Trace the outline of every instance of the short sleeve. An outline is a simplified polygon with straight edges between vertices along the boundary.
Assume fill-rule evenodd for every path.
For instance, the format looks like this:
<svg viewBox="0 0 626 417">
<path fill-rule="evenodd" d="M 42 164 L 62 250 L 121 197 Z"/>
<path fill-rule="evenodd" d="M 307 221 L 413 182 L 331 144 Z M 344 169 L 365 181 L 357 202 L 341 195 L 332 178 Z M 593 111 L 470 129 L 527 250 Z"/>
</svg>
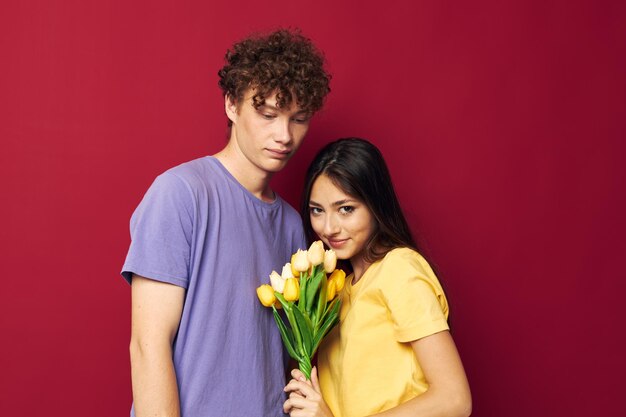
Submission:
<svg viewBox="0 0 626 417">
<path fill-rule="evenodd" d="M 450 328 L 447 322 L 448 307 L 446 298 L 442 288 L 432 270 L 423 258 L 416 252 L 404 249 L 397 253 L 390 253 L 384 261 L 384 274 L 387 278 L 381 288 L 382 294 L 390 314 L 396 338 L 398 342 L 410 342 Z"/>
<path fill-rule="evenodd" d="M 193 198 L 187 183 L 172 173 L 166 172 L 157 178 L 146 193 L 143 199 L 131 217 L 131 244 L 122 271 L 122 275 L 129 283 L 133 274 L 187 288 L 189 279 L 189 269 L 192 237 L 193 231 Z"/>
</svg>

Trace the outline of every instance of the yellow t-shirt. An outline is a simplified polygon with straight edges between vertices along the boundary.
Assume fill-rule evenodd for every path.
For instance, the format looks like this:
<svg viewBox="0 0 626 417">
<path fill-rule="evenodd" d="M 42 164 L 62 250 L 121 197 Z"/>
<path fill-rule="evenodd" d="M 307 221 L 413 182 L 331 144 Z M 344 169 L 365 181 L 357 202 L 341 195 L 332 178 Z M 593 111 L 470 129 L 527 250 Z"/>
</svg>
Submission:
<svg viewBox="0 0 626 417">
<path fill-rule="evenodd" d="M 339 323 L 325 339 L 319 349 L 318 362 L 320 381 L 323 397 L 336 417 L 363 417 L 392 408 L 425 392 L 429 388 L 409 342 L 422 338 L 447 329 L 448 304 L 441 286 L 427 262 L 419 253 L 407 248 L 399 248 L 391 251 L 381 260 L 371 265 L 355 285 L 351 285 L 352 276 L 348 277 L 342 295 L 342 304 Z"/>
</svg>

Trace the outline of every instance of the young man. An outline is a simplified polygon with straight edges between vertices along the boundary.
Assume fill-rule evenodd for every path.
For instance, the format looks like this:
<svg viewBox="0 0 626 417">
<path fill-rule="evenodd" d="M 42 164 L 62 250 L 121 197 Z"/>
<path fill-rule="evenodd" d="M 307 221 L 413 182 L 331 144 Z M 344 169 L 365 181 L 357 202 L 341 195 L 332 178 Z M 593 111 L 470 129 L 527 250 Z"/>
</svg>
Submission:
<svg viewBox="0 0 626 417">
<path fill-rule="evenodd" d="M 262 37 L 250 38 L 236 44 L 226 55 L 226 64 L 219 72 L 231 134 L 226 147 L 215 155 L 194 160 L 169 170 L 157 177 L 131 218 L 131 243 L 122 274 L 132 285 L 132 331 L 130 349 L 134 404 L 130 416 L 181 416 L 185 417 L 236 416 L 281 416 L 285 375 L 282 343 L 271 314 L 257 302 L 255 288 L 267 280 L 269 273 L 284 263 L 295 250 L 306 245 L 299 214 L 271 190 L 269 182 L 273 174 L 281 170 L 299 147 L 308 129 L 310 118 L 322 105 L 329 88 L 329 76 L 324 70 L 322 57 L 309 40 L 297 33 L 281 30 Z"/>
</svg>

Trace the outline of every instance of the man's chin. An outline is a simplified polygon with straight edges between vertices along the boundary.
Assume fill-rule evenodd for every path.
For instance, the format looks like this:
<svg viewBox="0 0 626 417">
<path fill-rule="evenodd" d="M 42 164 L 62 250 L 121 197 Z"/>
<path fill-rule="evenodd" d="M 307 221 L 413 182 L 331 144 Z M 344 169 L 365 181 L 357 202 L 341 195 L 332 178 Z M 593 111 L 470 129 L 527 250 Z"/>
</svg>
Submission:
<svg viewBox="0 0 626 417">
<path fill-rule="evenodd" d="M 282 170 L 287 166 L 288 162 L 288 160 L 276 160 L 271 163 L 267 164 L 266 167 L 267 172 L 274 173 L 280 172 Z"/>
</svg>

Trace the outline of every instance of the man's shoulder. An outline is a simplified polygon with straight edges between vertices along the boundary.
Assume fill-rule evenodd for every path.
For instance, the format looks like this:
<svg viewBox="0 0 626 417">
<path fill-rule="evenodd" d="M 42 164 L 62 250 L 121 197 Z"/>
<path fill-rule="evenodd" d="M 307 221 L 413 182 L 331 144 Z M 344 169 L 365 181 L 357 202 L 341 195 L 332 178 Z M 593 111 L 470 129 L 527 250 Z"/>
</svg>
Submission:
<svg viewBox="0 0 626 417">
<path fill-rule="evenodd" d="M 208 170 L 212 170 L 211 157 L 206 156 L 187 161 L 166 170 L 163 174 L 173 175 L 178 176 L 183 178 L 196 175 L 199 173 L 204 173 Z"/>
<path fill-rule="evenodd" d="M 193 188 L 203 184 L 205 186 L 212 182 L 218 181 L 223 178 L 223 175 L 212 157 L 206 156 L 182 163 L 167 170 L 159 176 L 166 177 L 175 177 Z"/>
<path fill-rule="evenodd" d="M 281 197 L 280 195 L 276 194 L 276 198 L 278 202 L 282 207 L 286 215 L 290 217 L 296 217 L 296 218 L 300 219 L 300 215 L 298 211 L 288 202 Z"/>
</svg>

